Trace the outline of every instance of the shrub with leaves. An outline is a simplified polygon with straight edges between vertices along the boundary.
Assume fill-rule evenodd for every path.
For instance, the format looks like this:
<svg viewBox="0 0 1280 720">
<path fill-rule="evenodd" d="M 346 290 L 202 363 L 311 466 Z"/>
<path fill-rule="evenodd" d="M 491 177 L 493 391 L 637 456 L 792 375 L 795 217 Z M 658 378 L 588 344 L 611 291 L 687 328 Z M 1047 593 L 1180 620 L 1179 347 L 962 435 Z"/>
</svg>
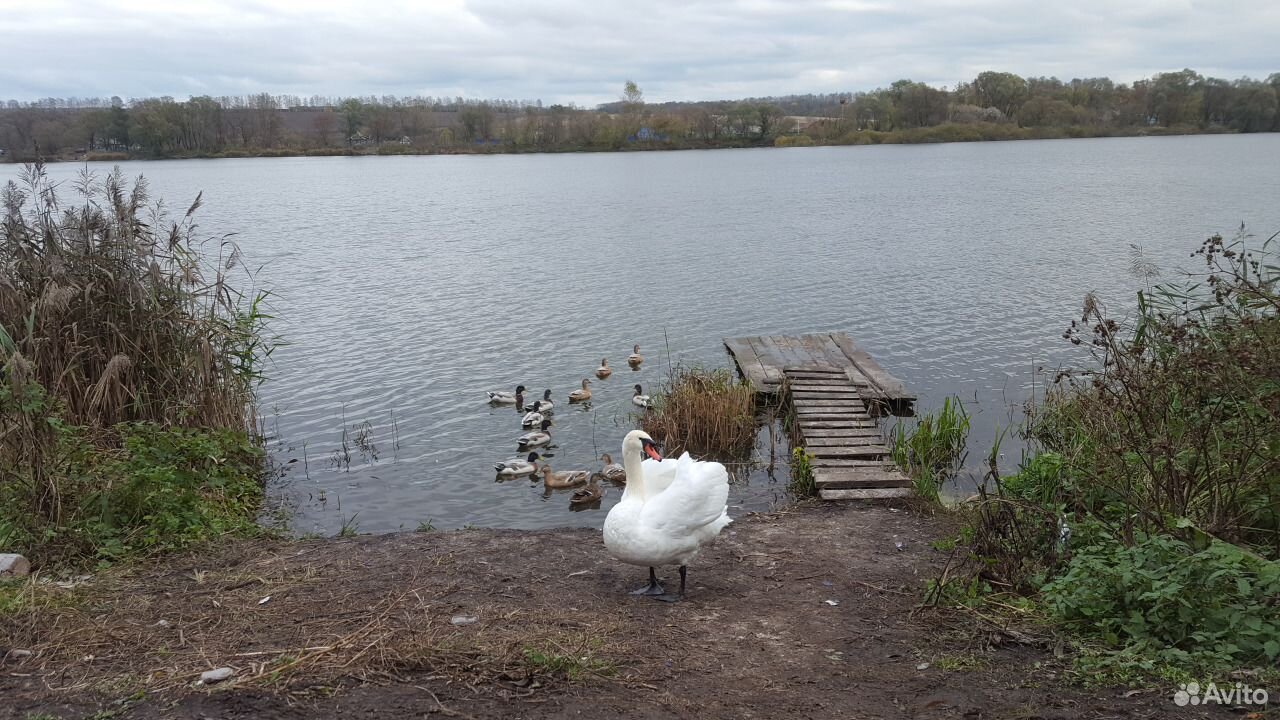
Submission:
<svg viewBox="0 0 1280 720">
<path fill-rule="evenodd" d="M 1057 618 L 1073 626 L 1078 632 L 1101 639 L 1107 646 L 1156 657 L 1165 662 L 1198 665 L 1251 665 L 1280 663 L 1280 562 L 1266 561 L 1231 544 L 1213 541 L 1200 551 L 1168 535 L 1141 535 L 1130 544 L 1120 541 L 1096 524 L 1076 530 L 1081 539 L 1063 573 L 1043 587 L 1044 606 Z"/>
</svg>

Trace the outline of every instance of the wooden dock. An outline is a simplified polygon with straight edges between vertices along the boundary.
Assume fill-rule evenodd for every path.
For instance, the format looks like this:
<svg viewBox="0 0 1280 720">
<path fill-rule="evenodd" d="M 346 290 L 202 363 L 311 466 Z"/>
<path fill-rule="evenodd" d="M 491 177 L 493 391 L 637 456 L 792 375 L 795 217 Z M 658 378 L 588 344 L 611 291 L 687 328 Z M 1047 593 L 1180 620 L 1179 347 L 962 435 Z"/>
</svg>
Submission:
<svg viewBox="0 0 1280 720">
<path fill-rule="evenodd" d="M 910 415 L 915 399 L 898 380 L 885 371 L 842 332 L 795 336 L 768 336 L 728 339 L 724 341 L 744 377 L 760 392 L 780 395 L 783 402 L 789 403 L 795 439 L 813 457 L 812 464 L 819 495 L 825 500 L 894 498 L 911 495 L 910 480 L 894 466 L 876 417 L 886 414 Z"/>
<path fill-rule="evenodd" d="M 759 336 L 725 339 L 724 343 L 744 377 L 761 393 L 774 394 L 781 392 L 786 367 L 809 368 L 844 372 L 850 384 L 855 386 L 874 414 L 912 415 L 915 396 L 908 393 L 902 382 L 885 371 L 869 354 L 857 347 L 846 333 L 821 333 L 795 336 Z"/>
</svg>

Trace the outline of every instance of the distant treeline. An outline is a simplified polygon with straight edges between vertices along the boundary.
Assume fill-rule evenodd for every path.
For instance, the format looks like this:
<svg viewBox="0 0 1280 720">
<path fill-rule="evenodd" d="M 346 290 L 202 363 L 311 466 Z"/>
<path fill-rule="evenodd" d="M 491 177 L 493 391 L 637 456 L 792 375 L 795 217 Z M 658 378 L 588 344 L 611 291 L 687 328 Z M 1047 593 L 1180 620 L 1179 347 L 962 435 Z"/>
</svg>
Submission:
<svg viewBox="0 0 1280 720">
<path fill-rule="evenodd" d="M 628 82 L 621 100 L 591 109 L 529 101 L 392 96 L 352 98 L 258 94 L 253 96 L 131 99 L 74 98 L 0 104 L 0 150 L 10 162 L 73 157 L 206 157 L 301 154 L 566 151 L 641 148 L 913 142 L 1166 133 L 1280 131 L 1280 72 L 1264 80 L 1208 78 L 1188 69 L 1154 76 L 1129 85 L 1105 79 L 1026 78 L 1007 72 L 986 72 L 949 90 L 905 79 L 871 92 L 755 98 L 732 101 L 645 103 L 638 87 Z"/>
</svg>

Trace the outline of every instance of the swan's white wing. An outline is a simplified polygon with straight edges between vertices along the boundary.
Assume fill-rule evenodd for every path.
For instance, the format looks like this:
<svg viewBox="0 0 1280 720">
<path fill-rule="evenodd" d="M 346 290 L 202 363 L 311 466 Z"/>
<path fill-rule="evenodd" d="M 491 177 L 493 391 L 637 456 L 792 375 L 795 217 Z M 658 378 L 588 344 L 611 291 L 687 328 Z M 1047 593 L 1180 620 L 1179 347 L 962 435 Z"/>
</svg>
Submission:
<svg viewBox="0 0 1280 720">
<path fill-rule="evenodd" d="M 672 483 L 676 476 L 678 461 L 673 458 L 667 458 L 661 461 L 646 458 L 642 462 L 643 483 L 646 497 L 651 499 L 666 490 Z"/>
<path fill-rule="evenodd" d="M 677 461 L 674 477 L 663 491 L 655 495 L 646 486 L 646 500 L 642 512 L 642 522 L 655 530 L 677 537 L 695 535 L 724 518 L 729 490 L 728 473 L 722 464 L 713 462 L 696 462 L 685 452 Z M 646 467 L 645 484 L 649 484 L 651 476 Z M 716 533 L 727 521 L 714 528 Z"/>
</svg>

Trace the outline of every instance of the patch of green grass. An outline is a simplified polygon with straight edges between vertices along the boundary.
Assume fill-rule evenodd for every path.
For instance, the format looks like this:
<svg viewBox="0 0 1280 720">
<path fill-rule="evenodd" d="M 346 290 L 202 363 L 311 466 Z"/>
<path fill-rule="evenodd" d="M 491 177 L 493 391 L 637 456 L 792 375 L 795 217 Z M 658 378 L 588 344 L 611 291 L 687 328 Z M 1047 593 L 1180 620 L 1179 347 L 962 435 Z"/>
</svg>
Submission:
<svg viewBox="0 0 1280 720">
<path fill-rule="evenodd" d="M 545 674 L 562 676 L 572 680 L 578 680 L 588 675 L 604 676 L 612 676 L 616 670 L 612 664 L 596 658 L 589 654 L 578 656 L 536 648 L 523 648 L 524 661 L 534 670 Z"/>
<path fill-rule="evenodd" d="M 432 523 L 431 519 L 427 520 L 419 523 L 415 531 L 416 532 L 432 532 L 436 529 Z"/>
<path fill-rule="evenodd" d="M 968 671 L 982 668 L 988 664 L 987 658 L 978 655 L 970 654 L 958 654 L 956 655 L 944 655 L 935 660 L 934 665 L 938 668 L 945 671 L 952 672 Z"/>
</svg>

